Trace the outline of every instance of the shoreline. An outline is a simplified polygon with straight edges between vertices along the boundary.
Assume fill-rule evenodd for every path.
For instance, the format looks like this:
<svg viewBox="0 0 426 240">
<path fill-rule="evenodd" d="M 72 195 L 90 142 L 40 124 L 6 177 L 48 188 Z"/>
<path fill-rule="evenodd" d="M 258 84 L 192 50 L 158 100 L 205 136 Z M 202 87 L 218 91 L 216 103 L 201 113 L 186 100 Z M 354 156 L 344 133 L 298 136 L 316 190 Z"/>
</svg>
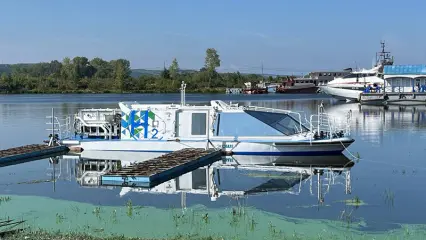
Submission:
<svg viewBox="0 0 426 240">
<path fill-rule="evenodd" d="M 130 91 L 121 91 L 107 90 L 101 91 L 81 90 L 72 90 L 68 91 L 26 91 L 8 92 L 0 91 L 0 95 L 14 95 L 37 94 L 176 94 L 180 93 L 179 90 L 173 91 L 160 91 L 152 90 Z M 226 94 L 226 93 L 225 89 L 213 89 L 211 90 L 185 90 L 186 93 L 199 94 Z M 243 94 L 238 94 L 241 95 Z"/>
</svg>

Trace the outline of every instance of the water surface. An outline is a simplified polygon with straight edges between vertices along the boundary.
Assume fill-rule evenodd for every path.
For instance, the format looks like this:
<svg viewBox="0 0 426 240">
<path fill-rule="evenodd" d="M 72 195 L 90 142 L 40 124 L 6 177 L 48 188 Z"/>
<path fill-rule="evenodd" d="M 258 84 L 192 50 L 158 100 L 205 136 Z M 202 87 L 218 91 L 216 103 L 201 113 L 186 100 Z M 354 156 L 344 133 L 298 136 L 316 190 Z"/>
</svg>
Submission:
<svg viewBox="0 0 426 240">
<path fill-rule="evenodd" d="M 163 193 L 159 190 L 150 192 L 114 187 L 91 186 L 78 179 L 81 174 L 81 163 L 89 159 L 61 158 L 55 166 L 47 159 L 0 168 L 0 195 L 12 196 L 12 200 L 0 205 L 0 210 L 11 215 L 29 216 L 44 219 L 41 225 L 64 229 L 71 226 L 78 227 L 74 224 L 79 218 L 75 210 L 64 210 L 71 203 L 90 210 L 85 221 L 89 224 L 107 224 L 95 221 L 99 215 L 109 219 L 114 209 L 120 209 L 123 224 L 118 224 L 114 231 L 137 235 L 159 237 L 158 232 L 148 231 L 135 232 L 124 225 L 131 224 L 126 220 L 129 200 L 133 206 L 142 206 L 147 209 L 144 216 L 155 219 L 155 215 L 168 217 L 171 230 L 164 233 L 174 235 L 178 228 L 172 227 L 177 217 L 176 208 L 181 215 L 183 205 L 188 209 L 197 209 L 195 216 L 183 221 L 181 231 L 188 230 L 191 221 L 203 223 L 203 214 L 212 213 L 208 233 L 217 234 L 225 232 L 231 236 L 238 235 L 242 239 L 258 239 L 282 230 L 295 229 L 301 232 L 330 231 L 334 230 L 340 234 L 354 234 L 345 227 L 349 224 L 357 236 L 368 233 L 382 233 L 387 236 L 390 231 L 397 231 L 401 234 L 413 237 L 415 228 L 418 234 L 422 234 L 417 224 L 425 225 L 424 206 L 426 195 L 422 188 L 426 179 L 424 163 L 426 151 L 426 107 L 388 107 L 360 106 L 355 103 L 340 103 L 320 95 L 313 97 L 309 95 L 263 95 L 241 96 L 219 95 L 187 95 L 187 102 L 206 103 L 213 98 L 253 105 L 302 111 L 308 114 L 315 112 L 319 103 L 323 102 L 327 112 L 342 115 L 352 110 L 352 134 L 355 141 L 345 153 L 347 158 L 354 160 L 355 164 L 350 170 L 349 192 L 346 172 L 320 175 L 322 199 L 318 198 L 318 176 L 305 177 L 300 181 L 299 175 L 293 177 L 277 171 L 262 173 L 258 171 L 225 169 L 220 170 L 220 190 L 230 192 L 252 192 L 253 194 L 242 196 L 224 195 L 212 201 L 208 194 L 192 193 Z M 0 129 L 3 134 L 0 140 L 0 148 L 5 148 L 40 142 L 48 136 L 45 116 L 50 114 L 52 106 L 57 114 L 72 114 L 80 108 L 117 108 L 117 101 L 179 102 L 179 95 L 76 95 L 24 95 L 0 96 Z M 254 215 L 246 214 L 240 226 L 228 229 L 237 209 L 242 207 Z M 47 214 L 43 201 L 53 204 L 52 210 L 65 215 L 73 213 L 75 217 L 59 220 Z M 255 215 L 258 229 L 263 229 L 259 235 L 250 232 L 251 227 L 250 220 Z M 192 187 L 205 190 L 205 179 L 195 181 Z M 121 156 L 121 162 L 134 161 L 138 156 Z M 204 224 L 190 231 L 203 232 Z M 350 199 L 358 201 L 357 207 L 347 203 Z M 102 206 L 105 211 L 98 214 L 95 206 Z M 11 208 L 27 203 L 26 207 Z M 54 176 L 58 181 L 52 182 Z"/>
</svg>

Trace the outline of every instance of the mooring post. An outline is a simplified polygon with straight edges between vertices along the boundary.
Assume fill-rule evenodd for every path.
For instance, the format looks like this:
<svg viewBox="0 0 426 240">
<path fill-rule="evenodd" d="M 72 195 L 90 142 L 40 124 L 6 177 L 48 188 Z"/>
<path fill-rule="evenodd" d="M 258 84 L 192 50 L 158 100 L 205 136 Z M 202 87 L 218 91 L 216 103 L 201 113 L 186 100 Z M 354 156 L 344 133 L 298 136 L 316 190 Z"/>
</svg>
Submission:
<svg viewBox="0 0 426 240">
<path fill-rule="evenodd" d="M 210 165 L 207 165 L 206 168 L 206 182 L 207 186 L 206 187 L 208 195 L 210 196 L 210 187 L 211 183 L 210 182 Z"/>
<path fill-rule="evenodd" d="M 210 129 L 211 131 L 210 122 L 210 110 L 208 110 L 207 117 L 207 139 L 206 148 L 204 149 L 208 150 L 209 149 L 210 137 Z"/>
<path fill-rule="evenodd" d="M 322 193 L 321 192 L 321 183 L 320 172 L 318 169 L 317 176 L 317 185 L 318 183 L 317 187 L 318 188 L 317 190 L 318 194 L 317 198 L 318 196 L 318 200 L 321 204 Z"/>
<path fill-rule="evenodd" d="M 48 146 L 53 146 L 54 138 L 54 108 L 52 108 L 51 115 L 51 126 L 52 124 L 51 131 L 52 131 Z"/>
<path fill-rule="evenodd" d="M 52 137 L 54 141 L 54 131 L 55 133 L 54 128 L 54 108 L 52 108 Z M 53 141 L 52 142 L 53 144 Z"/>
</svg>

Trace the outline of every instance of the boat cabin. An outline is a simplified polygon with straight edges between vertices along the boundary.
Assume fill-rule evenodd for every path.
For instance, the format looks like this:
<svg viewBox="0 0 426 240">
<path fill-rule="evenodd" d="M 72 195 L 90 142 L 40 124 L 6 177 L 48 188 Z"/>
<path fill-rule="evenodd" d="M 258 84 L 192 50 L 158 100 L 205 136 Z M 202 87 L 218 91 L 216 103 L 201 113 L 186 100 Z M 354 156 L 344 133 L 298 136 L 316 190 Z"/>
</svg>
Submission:
<svg viewBox="0 0 426 240">
<path fill-rule="evenodd" d="M 302 78 L 298 79 L 297 80 L 302 83 L 314 83 L 316 86 L 325 85 L 330 81 L 331 81 L 336 78 L 345 76 L 346 75 L 350 73 L 350 69 L 346 69 L 342 71 L 318 71 L 310 72 L 307 77 Z"/>
<path fill-rule="evenodd" d="M 234 105 L 229 105 L 221 101 L 212 101 L 210 106 L 186 106 L 170 104 L 157 104 L 119 103 L 121 111 L 122 109 L 121 132 L 121 139 L 137 140 L 148 139 L 152 139 L 163 140 L 180 138 L 202 139 L 211 138 L 217 136 L 262 136 L 266 135 L 283 136 L 289 136 L 309 131 L 309 128 L 302 124 L 300 114 L 282 110 L 269 111 L 265 111 L 266 108 L 252 107 L 241 107 Z"/>
</svg>

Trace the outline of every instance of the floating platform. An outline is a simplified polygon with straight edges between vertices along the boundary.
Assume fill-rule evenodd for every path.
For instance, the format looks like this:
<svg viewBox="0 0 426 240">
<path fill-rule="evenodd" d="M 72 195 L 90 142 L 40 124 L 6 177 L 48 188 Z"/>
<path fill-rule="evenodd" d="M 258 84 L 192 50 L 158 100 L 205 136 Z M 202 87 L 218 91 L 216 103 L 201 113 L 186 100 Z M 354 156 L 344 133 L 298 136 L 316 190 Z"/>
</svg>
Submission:
<svg viewBox="0 0 426 240">
<path fill-rule="evenodd" d="M 217 161 L 221 160 L 222 152 L 221 150 L 210 150 L 190 148 L 188 148 L 177 151 L 127 167 L 120 169 L 120 170 L 107 173 L 101 176 L 101 185 L 108 186 L 150 187 L 155 186 L 164 182 L 182 175 L 204 166 L 211 164 Z"/>
<path fill-rule="evenodd" d="M 42 144 L 32 144 L 34 145 L 29 145 L 18 147 L 2 150 L 0 150 L 0 165 L 16 162 L 22 161 L 27 159 L 38 158 L 45 156 L 50 156 L 53 154 L 57 154 L 64 153 L 68 152 L 68 148 L 65 146 L 50 146 Z"/>
<path fill-rule="evenodd" d="M 361 104 L 368 105 L 403 105 L 407 106 L 422 105 L 426 105 L 426 92 L 388 92 L 384 93 L 361 93 L 359 101 Z"/>
</svg>

